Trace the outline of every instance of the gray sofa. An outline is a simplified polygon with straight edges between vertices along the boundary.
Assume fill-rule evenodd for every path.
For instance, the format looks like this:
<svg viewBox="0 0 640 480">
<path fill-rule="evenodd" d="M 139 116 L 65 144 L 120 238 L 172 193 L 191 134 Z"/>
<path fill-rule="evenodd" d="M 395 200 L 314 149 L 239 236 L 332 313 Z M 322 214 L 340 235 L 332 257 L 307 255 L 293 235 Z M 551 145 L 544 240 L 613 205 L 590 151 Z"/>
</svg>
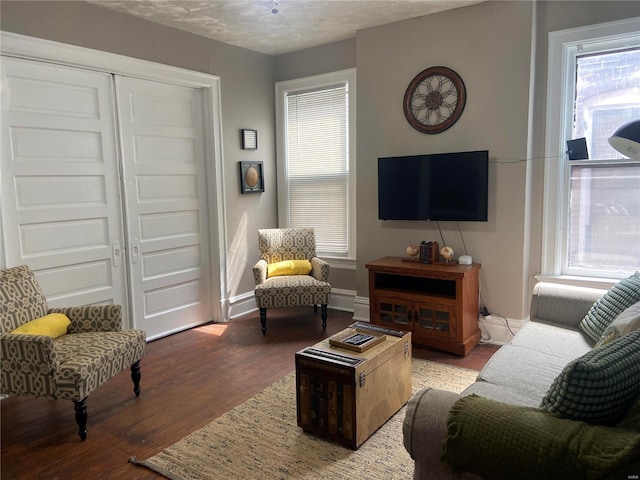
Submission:
<svg viewBox="0 0 640 480">
<path fill-rule="evenodd" d="M 414 479 L 480 478 L 465 469 L 456 476 L 441 459 L 445 440 L 452 432 L 446 428 L 450 412 L 458 400 L 472 394 L 499 402 L 526 408 L 521 410 L 527 414 L 552 416 L 545 412 L 537 411 L 551 384 L 569 362 L 592 350 L 595 342 L 580 330 L 578 326 L 592 306 L 606 291 L 600 290 L 540 283 L 534 287 L 530 310 L 530 319 L 509 344 L 502 347 L 496 352 L 477 377 L 477 381 L 460 394 L 428 388 L 416 393 L 409 402 L 403 426 L 404 445 L 415 462 Z M 500 436 L 499 415 L 485 419 L 487 436 Z M 472 449 L 469 456 L 487 454 L 480 448 Z M 563 418 L 562 422 L 583 423 Z M 504 456 L 517 457 L 512 451 Z M 528 448 L 540 448 L 532 445 Z"/>
</svg>

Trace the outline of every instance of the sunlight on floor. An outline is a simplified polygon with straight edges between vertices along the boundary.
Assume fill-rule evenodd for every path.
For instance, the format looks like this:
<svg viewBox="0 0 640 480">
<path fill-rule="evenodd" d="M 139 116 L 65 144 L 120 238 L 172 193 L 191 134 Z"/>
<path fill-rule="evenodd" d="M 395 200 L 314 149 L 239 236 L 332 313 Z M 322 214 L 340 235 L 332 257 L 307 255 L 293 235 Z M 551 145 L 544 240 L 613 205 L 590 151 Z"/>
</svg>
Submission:
<svg viewBox="0 0 640 480">
<path fill-rule="evenodd" d="M 218 323 L 216 324 L 207 324 L 196 328 L 195 330 L 201 333 L 218 336 L 222 336 L 229 325 L 222 323 Z"/>
</svg>

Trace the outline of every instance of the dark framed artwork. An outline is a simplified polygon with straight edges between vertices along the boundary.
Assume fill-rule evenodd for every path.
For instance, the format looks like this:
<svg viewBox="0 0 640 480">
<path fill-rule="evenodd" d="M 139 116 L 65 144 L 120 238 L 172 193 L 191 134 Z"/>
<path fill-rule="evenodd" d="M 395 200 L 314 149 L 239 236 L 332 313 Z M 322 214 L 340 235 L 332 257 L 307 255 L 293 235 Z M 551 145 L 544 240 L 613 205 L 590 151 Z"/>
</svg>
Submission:
<svg viewBox="0 0 640 480">
<path fill-rule="evenodd" d="M 240 178 L 241 194 L 250 193 L 259 193 L 264 192 L 263 162 L 239 162 L 239 170 Z"/>
<path fill-rule="evenodd" d="M 241 129 L 241 137 L 242 149 L 247 150 L 255 150 L 258 148 L 257 141 L 257 130 L 251 129 Z"/>
</svg>

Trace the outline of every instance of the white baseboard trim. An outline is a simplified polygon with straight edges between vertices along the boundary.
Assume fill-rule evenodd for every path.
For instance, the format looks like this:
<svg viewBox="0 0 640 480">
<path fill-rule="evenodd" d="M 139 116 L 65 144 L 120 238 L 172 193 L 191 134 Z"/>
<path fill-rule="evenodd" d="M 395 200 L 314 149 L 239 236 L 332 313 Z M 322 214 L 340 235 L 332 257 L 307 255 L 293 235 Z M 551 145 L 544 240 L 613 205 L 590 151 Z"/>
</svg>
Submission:
<svg viewBox="0 0 640 480">
<path fill-rule="evenodd" d="M 369 298 L 356 296 L 354 300 L 354 321 L 370 322 L 369 303 Z"/>
<path fill-rule="evenodd" d="M 338 310 L 350 312 L 354 312 L 354 300 L 356 297 L 356 291 L 354 290 L 340 289 L 332 288 L 330 300 L 328 308 Z"/>
<path fill-rule="evenodd" d="M 486 317 L 479 316 L 479 323 L 482 334 L 481 342 L 502 345 L 509 343 L 515 334 L 521 329 L 528 320 L 505 319 L 496 315 L 490 315 Z M 370 322 L 369 310 L 370 306 L 368 297 L 357 296 L 355 290 L 337 289 L 333 288 L 328 309 L 354 312 L 353 321 Z M 228 315 L 225 322 L 257 310 L 253 292 L 248 292 L 228 299 L 227 303 Z"/>
<path fill-rule="evenodd" d="M 228 299 L 228 314 L 224 321 L 227 321 L 232 319 L 252 312 L 258 310 L 255 301 L 254 292 L 253 291 L 232 297 Z"/>
<path fill-rule="evenodd" d="M 225 321 L 230 320 L 257 310 L 255 302 L 254 292 L 251 291 L 228 299 L 227 306 L 228 315 Z M 330 302 L 328 306 L 329 309 L 345 311 L 350 312 L 354 312 L 354 299 L 357 293 L 353 290 L 339 289 L 333 288 L 331 292 Z"/>
</svg>

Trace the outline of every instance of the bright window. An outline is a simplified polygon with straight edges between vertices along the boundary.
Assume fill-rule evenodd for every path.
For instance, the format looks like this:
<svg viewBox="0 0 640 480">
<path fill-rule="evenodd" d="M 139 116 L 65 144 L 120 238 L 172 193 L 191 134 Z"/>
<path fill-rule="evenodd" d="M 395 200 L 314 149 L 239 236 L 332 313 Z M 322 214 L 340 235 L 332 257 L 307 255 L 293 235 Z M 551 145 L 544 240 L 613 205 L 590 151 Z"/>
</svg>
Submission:
<svg viewBox="0 0 640 480">
<path fill-rule="evenodd" d="M 279 223 L 281 227 L 294 227 L 307 226 L 315 228 L 317 249 L 321 256 L 354 258 L 354 212 L 355 202 L 354 153 L 355 72 L 350 70 L 331 74 L 278 83 L 276 87 L 277 107 Z"/>
<path fill-rule="evenodd" d="M 549 88 L 547 144 L 547 167 L 545 175 L 545 274 L 556 275 L 613 278 L 620 278 L 640 268 L 640 162 L 629 160 L 610 147 L 608 139 L 621 125 L 640 117 L 640 37 L 637 32 L 638 20 L 554 33 L 550 35 Z M 589 159 L 568 160 L 566 141 L 585 137 Z"/>
</svg>

